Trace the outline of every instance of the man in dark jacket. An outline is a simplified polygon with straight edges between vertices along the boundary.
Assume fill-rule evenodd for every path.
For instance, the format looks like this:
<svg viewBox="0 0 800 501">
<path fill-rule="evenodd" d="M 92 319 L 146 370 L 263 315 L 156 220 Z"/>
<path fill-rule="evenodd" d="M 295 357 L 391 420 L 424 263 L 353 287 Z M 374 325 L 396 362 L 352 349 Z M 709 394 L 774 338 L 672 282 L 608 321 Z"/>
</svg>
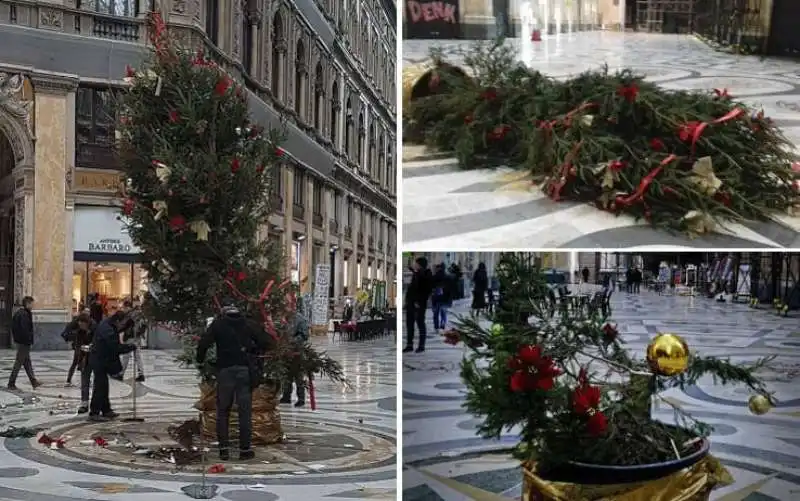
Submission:
<svg viewBox="0 0 800 501">
<path fill-rule="evenodd" d="M 428 263 L 426 257 L 418 257 L 411 269 L 412 273 L 411 282 L 407 290 L 405 298 L 406 312 L 407 345 L 402 352 L 409 352 L 413 351 L 414 331 L 415 323 L 419 331 L 419 343 L 416 352 L 420 353 L 425 351 L 426 332 L 425 317 L 425 312 L 432 288 L 432 274 L 428 267 Z"/>
<path fill-rule="evenodd" d="M 87 309 L 76 316 L 67 324 L 61 334 L 62 339 L 71 344 L 73 351 L 73 359 L 67 375 L 66 387 L 72 387 L 72 378 L 76 369 L 81 370 L 88 358 L 86 353 L 80 347 L 91 344 L 94 330 L 96 326 L 95 322 L 91 318 Z"/>
<path fill-rule="evenodd" d="M 216 429 L 221 461 L 230 460 L 229 441 L 229 425 L 230 411 L 235 399 L 238 408 L 240 460 L 254 459 L 255 455 L 251 448 L 252 432 L 252 391 L 259 382 L 251 379 L 251 372 L 255 376 L 255 366 L 257 357 L 263 356 L 268 347 L 269 339 L 263 328 L 255 322 L 246 318 L 235 306 L 225 306 L 221 315 L 213 320 L 199 342 L 197 352 L 197 363 L 202 365 L 211 346 L 216 344 L 217 392 L 217 416 Z"/>
<path fill-rule="evenodd" d="M 12 336 L 13 340 L 16 345 L 16 357 L 8 383 L 8 389 L 17 392 L 16 381 L 20 368 L 24 367 L 26 373 L 34 390 L 42 385 L 36 378 L 33 369 L 30 357 L 31 348 L 34 342 L 34 333 L 32 315 L 32 308 L 34 300 L 31 296 L 25 296 L 22 301 L 22 308 L 16 311 L 12 319 Z"/>
<path fill-rule="evenodd" d="M 89 419 L 93 421 L 106 421 L 119 416 L 111 409 L 109 393 L 109 375 L 120 373 L 121 369 L 120 355 L 135 350 L 136 345 L 120 343 L 120 333 L 128 327 L 130 322 L 126 312 L 123 308 L 101 322 L 95 330 L 94 337 L 89 354 L 89 364 L 94 377 L 94 387 L 91 397 Z"/>
</svg>

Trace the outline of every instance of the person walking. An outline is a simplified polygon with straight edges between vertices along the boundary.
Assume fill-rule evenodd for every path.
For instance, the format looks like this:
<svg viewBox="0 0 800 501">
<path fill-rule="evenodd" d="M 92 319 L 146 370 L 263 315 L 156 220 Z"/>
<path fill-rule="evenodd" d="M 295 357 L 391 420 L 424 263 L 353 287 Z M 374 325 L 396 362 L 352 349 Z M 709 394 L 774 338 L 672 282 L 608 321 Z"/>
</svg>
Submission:
<svg viewBox="0 0 800 501">
<path fill-rule="evenodd" d="M 65 387 L 73 387 L 72 380 L 76 369 L 82 373 L 81 365 L 85 365 L 86 352 L 82 351 L 80 347 L 91 344 L 91 339 L 96 325 L 89 315 L 88 309 L 86 309 L 73 318 L 65 327 L 61 334 L 62 339 L 69 343 L 73 350 L 73 359 L 70 367 L 68 371 Z"/>
<path fill-rule="evenodd" d="M 414 328 L 417 327 L 419 334 L 419 340 L 416 353 L 421 353 L 425 351 L 426 335 L 425 312 L 432 288 L 433 277 L 428 267 L 428 260 L 424 257 L 418 257 L 411 267 L 412 275 L 411 282 L 407 290 L 405 299 L 406 311 L 406 320 L 407 342 L 403 353 L 414 351 Z"/>
<path fill-rule="evenodd" d="M 299 368 L 291 370 L 284 384 L 282 396 L 280 400 L 280 404 L 290 404 L 293 386 L 293 384 L 296 388 L 297 401 L 294 406 L 298 408 L 305 406 L 305 376 Z M 307 317 L 300 311 L 295 312 L 295 320 L 294 331 L 292 339 L 293 344 L 299 348 L 307 342 L 309 338 L 309 327 Z"/>
<path fill-rule="evenodd" d="M 589 283 L 590 271 L 588 267 L 584 267 L 581 272 L 583 280 L 583 283 Z"/>
<path fill-rule="evenodd" d="M 25 296 L 22 301 L 22 307 L 15 312 L 12 318 L 12 337 L 16 347 L 16 356 L 8 382 L 7 386 L 9 390 L 17 391 L 16 382 L 20 368 L 24 369 L 34 390 L 43 385 L 36 379 L 30 356 L 31 348 L 34 343 L 34 332 L 32 314 L 32 307 L 35 300 L 30 296 Z"/>
<path fill-rule="evenodd" d="M 120 309 L 100 323 L 95 330 L 93 341 L 89 350 L 89 363 L 94 379 L 94 384 L 89 407 L 89 421 L 107 421 L 119 415 L 111 409 L 109 392 L 110 388 L 109 379 L 111 375 L 120 373 L 122 369 L 119 355 L 135 350 L 136 345 L 120 343 L 120 333 L 129 327 L 131 320 L 124 309 Z"/>
<path fill-rule="evenodd" d="M 434 328 L 437 332 L 446 328 L 448 308 L 452 302 L 452 289 L 451 280 L 446 271 L 443 262 L 436 266 L 436 270 L 433 276 L 433 287 L 431 300 Z"/>
<path fill-rule="evenodd" d="M 633 283 L 633 293 L 639 294 L 640 292 L 641 284 L 643 280 L 643 273 L 639 268 L 635 268 L 632 275 Z"/>
<path fill-rule="evenodd" d="M 131 343 L 137 345 L 137 349 L 132 352 L 126 353 L 121 357 L 122 372 L 111 377 L 120 381 L 124 381 L 124 376 L 132 355 L 137 372 L 135 379 L 136 382 L 145 382 L 145 377 L 141 349 L 143 339 L 147 328 L 139 300 L 135 301 L 127 300 L 123 302 L 123 306 L 128 312 L 131 322 L 129 322 L 129 328 L 122 333 L 121 342 L 126 343 Z"/>
<path fill-rule="evenodd" d="M 103 321 L 104 317 L 104 308 L 100 300 L 99 293 L 91 293 L 88 298 L 90 314 L 91 317 L 94 322 L 99 325 Z"/>
<path fill-rule="evenodd" d="M 473 296 L 471 309 L 477 314 L 481 312 L 487 307 L 486 302 L 486 292 L 488 288 L 488 276 L 485 263 L 481 262 L 473 275 Z"/>
<path fill-rule="evenodd" d="M 198 343 L 197 360 L 198 365 L 204 364 L 208 350 L 214 345 L 216 349 L 217 389 L 217 404 L 216 428 L 220 459 L 226 461 L 230 459 L 229 445 L 230 441 L 229 431 L 230 412 L 235 400 L 238 414 L 240 460 L 250 460 L 256 456 L 251 448 L 252 440 L 252 391 L 262 382 L 263 370 L 263 355 L 267 352 L 269 340 L 268 335 L 258 323 L 246 317 L 231 301 L 227 301 L 220 315 L 213 319 Z"/>
</svg>

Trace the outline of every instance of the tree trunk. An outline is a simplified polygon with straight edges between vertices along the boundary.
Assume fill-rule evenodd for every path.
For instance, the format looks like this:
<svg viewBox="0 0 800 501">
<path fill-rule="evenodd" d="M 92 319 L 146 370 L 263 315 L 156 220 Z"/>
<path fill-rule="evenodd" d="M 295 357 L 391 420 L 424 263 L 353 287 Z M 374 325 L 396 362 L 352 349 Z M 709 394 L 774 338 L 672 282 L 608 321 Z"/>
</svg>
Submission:
<svg viewBox="0 0 800 501">
<path fill-rule="evenodd" d="M 268 385 L 261 385 L 253 391 L 252 400 L 253 430 L 252 445 L 267 445 L 280 442 L 283 438 L 280 415 L 278 404 L 279 390 L 276 386 Z M 216 386 L 205 383 L 200 383 L 201 396 L 195 407 L 202 412 L 202 431 L 205 438 L 216 440 Z M 238 439 L 238 415 L 236 403 L 230 411 L 230 442 L 235 444 Z"/>
</svg>

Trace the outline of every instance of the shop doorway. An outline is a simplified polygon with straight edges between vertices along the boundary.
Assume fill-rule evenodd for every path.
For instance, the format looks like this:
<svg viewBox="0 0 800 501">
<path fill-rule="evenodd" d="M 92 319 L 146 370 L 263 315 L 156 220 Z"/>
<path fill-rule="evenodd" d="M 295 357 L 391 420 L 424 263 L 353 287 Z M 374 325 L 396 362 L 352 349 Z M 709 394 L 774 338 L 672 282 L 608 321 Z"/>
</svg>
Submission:
<svg viewBox="0 0 800 501">
<path fill-rule="evenodd" d="M 0 200 L 0 348 L 6 348 L 11 346 L 11 318 L 13 313 L 14 299 L 14 244 L 15 222 L 13 204 L 13 188 L 11 193 L 3 193 L 4 200 Z M 14 153 L 6 135 L 0 130 L 0 180 L 4 180 L 11 176 L 16 163 Z"/>
<path fill-rule="evenodd" d="M 795 0 L 774 0 L 771 19 L 770 32 L 768 43 L 768 54 L 779 56 L 800 57 L 800 30 L 797 29 L 797 20 L 800 19 L 800 3 Z"/>
</svg>

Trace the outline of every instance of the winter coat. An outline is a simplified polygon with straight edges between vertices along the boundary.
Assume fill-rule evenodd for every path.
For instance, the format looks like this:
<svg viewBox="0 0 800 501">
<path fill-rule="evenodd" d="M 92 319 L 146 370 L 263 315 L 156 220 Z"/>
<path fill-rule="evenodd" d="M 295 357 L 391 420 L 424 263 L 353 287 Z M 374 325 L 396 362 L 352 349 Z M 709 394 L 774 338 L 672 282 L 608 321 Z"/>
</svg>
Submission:
<svg viewBox="0 0 800 501">
<path fill-rule="evenodd" d="M 12 336 L 13 340 L 16 344 L 30 346 L 34 344 L 34 332 L 32 316 L 32 312 L 25 308 L 21 308 L 15 312 L 12 319 Z"/>
<path fill-rule="evenodd" d="M 254 321 L 245 317 L 239 310 L 231 309 L 214 319 L 199 341 L 197 352 L 197 364 L 203 364 L 208 350 L 214 345 L 216 346 L 216 366 L 218 370 L 231 367 L 250 367 L 250 362 L 248 354 L 262 354 L 267 351 L 269 340 L 268 335 L 262 327 Z"/>
<path fill-rule="evenodd" d="M 433 285 L 433 277 L 431 271 L 427 268 L 422 268 L 413 272 L 411 281 L 406 293 L 406 303 L 411 304 L 425 306 L 431 294 Z"/>
<path fill-rule="evenodd" d="M 89 356 L 89 363 L 93 371 L 101 372 L 109 374 L 118 374 L 122 372 L 122 366 L 119 357 L 123 354 L 136 350 L 134 345 L 120 343 L 119 334 L 115 324 L 116 320 L 120 317 L 113 315 L 104 320 L 96 327 L 91 350 Z"/>
<path fill-rule="evenodd" d="M 432 278 L 432 301 L 436 304 L 450 304 L 452 301 L 454 286 L 452 277 L 440 268 L 435 273 Z"/>
</svg>

